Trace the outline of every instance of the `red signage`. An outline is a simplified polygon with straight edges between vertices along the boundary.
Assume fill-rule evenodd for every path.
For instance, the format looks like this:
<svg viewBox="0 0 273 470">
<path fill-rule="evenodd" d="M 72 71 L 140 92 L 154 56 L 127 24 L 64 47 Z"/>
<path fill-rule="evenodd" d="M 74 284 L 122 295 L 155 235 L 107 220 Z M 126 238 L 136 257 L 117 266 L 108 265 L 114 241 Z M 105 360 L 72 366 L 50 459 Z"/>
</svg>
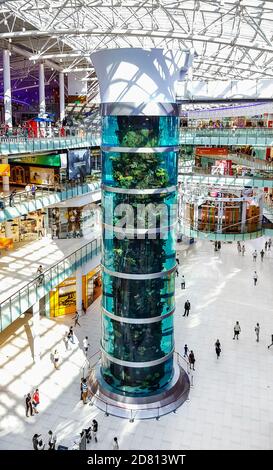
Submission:
<svg viewBox="0 0 273 470">
<path fill-rule="evenodd" d="M 228 153 L 228 148 L 216 147 L 196 147 L 195 152 L 196 156 L 228 156 L 229 152 Z"/>
</svg>

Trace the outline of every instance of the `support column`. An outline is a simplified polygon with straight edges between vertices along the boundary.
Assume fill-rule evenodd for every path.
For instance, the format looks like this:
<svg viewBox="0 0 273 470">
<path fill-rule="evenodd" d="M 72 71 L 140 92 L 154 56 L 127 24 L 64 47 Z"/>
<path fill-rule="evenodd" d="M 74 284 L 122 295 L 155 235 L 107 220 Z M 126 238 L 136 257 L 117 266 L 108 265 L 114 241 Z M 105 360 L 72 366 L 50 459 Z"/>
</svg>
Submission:
<svg viewBox="0 0 273 470">
<path fill-rule="evenodd" d="M 10 188 L 9 183 L 9 176 L 2 176 L 2 180 L 3 190 L 5 192 L 9 192 Z M 8 158 L 3 158 L 1 159 L 3 164 L 8 164 Z"/>
<path fill-rule="evenodd" d="M 217 227 L 217 231 L 218 233 L 222 233 L 222 225 L 224 213 L 224 205 L 223 201 L 216 201 L 218 205 L 218 214 Z M 210 231 L 212 231 L 212 227 L 210 227 Z"/>
<path fill-rule="evenodd" d="M 33 317 L 32 321 L 33 325 L 32 328 L 33 348 L 33 358 L 35 363 L 39 363 L 41 358 L 40 356 L 41 352 L 40 347 L 40 310 L 39 301 L 33 305 Z"/>
<path fill-rule="evenodd" d="M 247 206 L 247 202 L 246 200 L 242 200 L 242 204 L 241 221 L 241 233 L 245 233 L 246 231 L 246 220 Z"/>
<path fill-rule="evenodd" d="M 44 115 L 46 110 L 45 99 L 45 88 L 44 69 L 44 65 L 45 64 L 41 63 L 39 65 L 39 113 L 42 117 Z"/>
<path fill-rule="evenodd" d="M 82 269 L 80 268 L 76 270 L 76 310 L 80 313 L 82 309 Z"/>
<path fill-rule="evenodd" d="M 3 73 L 4 95 L 4 114 L 5 124 L 9 126 L 9 128 L 12 128 L 12 111 L 11 90 L 10 65 L 10 52 L 7 50 L 3 50 Z"/>
<path fill-rule="evenodd" d="M 61 72 L 59 74 L 59 103 L 60 109 L 59 107 L 60 117 L 60 121 L 62 122 L 65 117 L 65 98 L 64 79 L 64 74 L 65 73 Z"/>
<path fill-rule="evenodd" d="M 11 226 L 12 224 L 12 222 L 10 222 L 6 221 L 5 224 L 5 237 L 8 238 L 13 238 L 13 234 Z"/>
</svg>

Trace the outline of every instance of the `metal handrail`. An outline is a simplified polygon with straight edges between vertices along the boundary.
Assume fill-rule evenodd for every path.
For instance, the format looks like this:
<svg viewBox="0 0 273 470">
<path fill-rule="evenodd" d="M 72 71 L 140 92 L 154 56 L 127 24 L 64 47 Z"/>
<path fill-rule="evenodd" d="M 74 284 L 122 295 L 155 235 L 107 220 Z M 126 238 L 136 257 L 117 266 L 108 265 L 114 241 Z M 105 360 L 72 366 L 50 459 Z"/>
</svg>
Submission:
<svg viewBox="0 0 273 470">
<path fill-rule="evenodd" d="M 10 324 L 17 318 L 25 312 L 43 296 L 55 287 L 79 267 L 86 263 L 90 259 L 91 259 L 99 253 L 101 246 L 101 238 L 95 238 L 72 253 L 48 268 L 42 273 L 36 275 L 32 280 L 27 283 L 17 291 L 12 294 L 0 303 L 0 315 L 1 325 L 0 332 Z M 6 310 L 8 310 L 8 314 L 10 317 L 7 325 L 2 325 L 4 321 L 2 315 L 7 315 Z M 71 260 L 71 264 L 65 267 L 66 262 Z M 15 313 L 13 316 L 12 309 L 15 308 Z M 58 270 L 62 265 L 62 271 Z M 87 251 L 89 247 L 91 251 Z M 16 302 L 18 302 L 18 306 L 16 306 Z"/>
<path fill-rule="evenodd" d="M 93 405 L 92 400 L 96 399 L 97 400 L 105 405 L 105 415 L 109 417 L 108 408 L 109 404 L 99 395 L 97 395 L 89 389 L 89 395 L 90 405 Z M 179 360 L 183 360 L 187 366 L 187 373 L 190 379 L 190 385 L 193 386 L 193 375 L 189 367 L 189 363 L 179 353 L 175 351 L 173 356 L 176 356 L 177 363 L 180 365 Z M 144 411 L 150 411 L 157 410 L 157 416 L 154 418 L 157 420 L 161 417 L 160 410 L 160 406 L 146 406 Z M 137 410 L 133 409 L 128 406 L 125 411 L 130 414 L 130 422 L 134 422 L 134 420 L 137 415 Z M 94 366 L 89 369 L 90 375 L 95 370 L 100 359 L 98 359 Z M 117 404 L 111 404 L 112 408 L 122 409 L 124 412 L 124 407 Z M 96 355 L 99 353 L 95 353 L 92 357 Z"/>
<path fill-rule="evenodd" d="M 0 130 L 0 142 L 24 142 L 25 140 L 38 139 L 36 140 L 46 139 L 72 137 L 83 137 L 89 134 L 94 131 L 98 132 L 99 128 L 96 126 L 86 129 L 81 127 L 71 126 L 61 126 L 54 126 L 48 129 L 44 129 L 40 130 L 40 135 L 38 136 L 30 135 L 34 133 L 31 128 L 14 128 L 10 129 L 5 132 Z"/>
<path fill-rule="evenodd" d="M 30 191 L 22 190 L 24 191 L 16 191 L 13 196 L 11 194 L 3 196 L 0 199 L 1 206 L 0 207 L 2 210 L 8 207 L 15 207 L 16 204 L 26 202 L 34 201 L 37 199 L 42 198 L 50 193 L 56 192 L 60 193 L 65 192 L 76 192 L 76 195 L 78 195 L 80 187 L 83 191 L 81 192 L 90 192 L 84 190 L 84 188 L 89 189 L 88 186 L 90 184 L 94 185 L 93 191 L 99 190 L 100 186 L 100 182 L 95 181 L 89 183 L 87 179 L 86 181 L 82 182 L 75 181 L 75 182 L 58 183 L 53 185 L 35 185 L 37 189 L 34 194 Z"/>
<path fill-rule="evenodd" d="M 220 231 L 214 231 L 215 234 L 223 234 L 225 235 L 224 231 L 230 228 L 237 226 L 242 225 L 242 221 L 237 223 L 229 225 L 225 227 Z M 200 230 L 196 228 L 194 228 L 194 226 L 190 224 L 187 224 L 187 225 L 190 229 L 201 233 L 205 233 L 205 231 Z M 260 216 L 258 215 L 248 218 L 246 218 L 245 224 L 246 226 L 247 222 L 252 220 L 253 219 L 258 219 L 256 218 Z M 184 221 L 183 217 L 179 216 L 181 217 L 178 217 L 179 221 Z M 260 230 L 262 227 L 262 222 L 260 222 L 261 228 L 256 228 L 258 229 L 254 231 Z M 242 232 L 245 233 L 251 233 L 249 232 Z M 240 234 L 239 232 L 238 234 Z"/>
<path fill-rule="evenodd" d="M 81 367 L 80 369 L 82 370 L 81 377 L 84 378 L 85 378 L 85 370 L 87 365 L 89 371 L 95 370 L 94 369 L 95 367 L 99 361 L 101 357 L 101 350 L 98 350 L 93 354 L 87 358 L 86 358 L 84 363 Z M 96 362 L 95 362 L 93 366 L 90 365 L 91 361 L 93 357 L 97 356 L 98 354 L 99 356 L 99 357 Z"/>
<path fill-rule="evenodd" d="M 189 127 L 180 127 L 180 133 L 182 134 L 193 133 L 200 134 L 200 136 L 213 135 L 215 134 L 225 136 L 235 136 L 248 134 L 250 135 L 257 134 L 261 135 L 264 134 L 268 136 L 273 135 L 273 129 L 264 127 L 257 127 L 249 128 L 251 127 L 229 128 L 210 128 L 208 127 L 202 128 L 187 126 Z"/>
</svg>

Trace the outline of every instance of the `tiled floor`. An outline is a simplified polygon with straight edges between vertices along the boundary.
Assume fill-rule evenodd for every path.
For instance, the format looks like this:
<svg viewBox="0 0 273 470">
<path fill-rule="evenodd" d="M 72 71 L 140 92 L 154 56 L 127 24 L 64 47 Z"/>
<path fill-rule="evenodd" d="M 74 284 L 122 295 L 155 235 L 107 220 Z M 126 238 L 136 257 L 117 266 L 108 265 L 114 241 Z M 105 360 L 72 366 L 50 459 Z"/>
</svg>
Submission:
<svg viewBox="0 0 273 470">
<path fill-rule="evenodd" d="M 262 249 L 265 239 L 247 242 L 245 258 L 237 254 L 236 244 L 223 244 L 221 252 L 215 253 L 211 242 L 201 242 L 180 251 L 180 274 L 185 274 L 186 290 L 181 292 L 179 278 L 177 280 L 177 308 L 175 316 L 176 338 L 176 350 L 182 352 L 185 342 L 194 350 L 196 357 L 196 370 L 189 400 L 177 412 L 155 420 L 137 421 L 133 423 L 113 417 L 107 417 L 100 411 L 79 401 L 79 382 L 84 356 L 80 346 L 83 337 L 87 334 L 91 344 L 90 355 L 99 349 L 100 324 L 99 319 L 99 300 L 94 304 L 86 316 L 81 318 L 81 327 L 76 327 L 76 334 L 81 342 L 67 353 L 61 338 L 72 320 L 68 318 L 53 320 L 42 318 L 42 346 L 43 354 L 41 366 L 37 367 L 33 365 L 29 343 L 31 318 L 18 320 L 16 331 L 14 326 L 6 332 L 0 352 L 0 449 L 31 449 L 31 438 L 36 432 L 45 436 L 50 428 L 57 433 L 59 444 L 71 444 L 80 431 L 95 417 L 99 423 L 99 442 L 90 444 L 90 449 L 110 449 L 113 436 L 118 436 L 121 449 L 273 449 L 273 348 L 267 349 L 273 330 L 273 269 L 273 253 L 267 253 L 263 263 L 259 259 L 254 264 L 251 254 L 254 248 Z M 26 419 L 24 411 L 24 395 L 38 385 L 41 393 L 40 414 Z M 59 371 L 55 371 L 50 360 L 50 354 L 57 343 L 63 361 Z M 239 341 L 233 341 L 233 327 L 236 320 L 240 322 L 242 330 Z M 184 303 L 187 298 L 191 301 L 192 309 L 189 318 L 182 317 Z M 222 350 L 220 360 L 216 359 L 214 344 L 217 338 L 221 340 Z M 257 321 L 261 326 L 261 342 L 256 342 L 254 328 Z M 253 286 L 254 265 L 258 273 L 258 286 Z"/>
</svg>

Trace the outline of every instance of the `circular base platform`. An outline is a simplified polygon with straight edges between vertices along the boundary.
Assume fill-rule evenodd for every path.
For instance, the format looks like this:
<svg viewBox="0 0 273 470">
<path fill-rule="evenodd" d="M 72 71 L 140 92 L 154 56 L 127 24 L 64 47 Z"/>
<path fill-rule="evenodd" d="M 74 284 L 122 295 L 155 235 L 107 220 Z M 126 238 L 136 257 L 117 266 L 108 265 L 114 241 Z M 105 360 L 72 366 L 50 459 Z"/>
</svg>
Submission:
<svg viewBox="0 0 273 470">
<path fill-rule="evenodd" d="M 146 397 L 128 397 L 109 391 L 108 387 L 105 383 L 101 375 L 100 362 L 92 372 L 89 378 L 89 390 L 91 397 L 91 403 L 107 414 L 128 419 L 132 421 L 136 419 L 146 419 L 157 418 L 174 411 L 185 402 L 188 398 L 190 387 L 190 383 L 188 375 L 180 365 L 174 364 L 174 375 L 172 380 L 168 386 L 160 393 L 154 395 L 150 395 Z"/>
</svg>

